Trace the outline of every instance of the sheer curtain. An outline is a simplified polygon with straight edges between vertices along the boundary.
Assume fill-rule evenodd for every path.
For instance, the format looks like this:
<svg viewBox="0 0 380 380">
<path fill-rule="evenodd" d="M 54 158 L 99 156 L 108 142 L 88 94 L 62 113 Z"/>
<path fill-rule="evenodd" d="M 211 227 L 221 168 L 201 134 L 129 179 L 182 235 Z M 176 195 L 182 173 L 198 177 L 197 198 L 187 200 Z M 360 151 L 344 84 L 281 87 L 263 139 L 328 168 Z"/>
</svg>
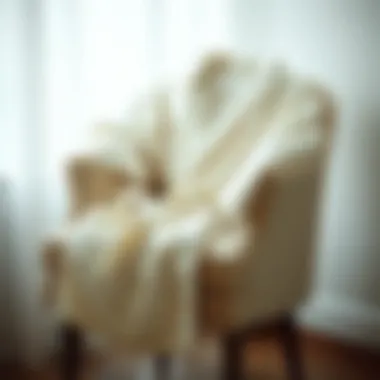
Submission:
<svg viewBox="0 0 380 380">
<path fill-rule="evenodd" d="M 1 152 L 0 175 L 4 178 L 6 191 L 9 195 L 7 216 L 10 224 L 10 233 L 6 236 L 11 248 L 6 250 L 11 262 L 3 272 L 12 271 L 11 281 L 8 285 L 12 311 L 6 317 L 8 349 L 32 363 L 46 355 L 51 343 L 53 324 L 41 305 L 38 295 L 40 273 L 38 253 L 41 241 L 47 232 L 57 226 L 65 215 L 65 198 L 62 174 L 62 161 L 79 142 L 82 132 L 94 121 L 104 119 L 122 119 L 128 102 L 138 88 L 154 80 L 161 80 L 167 73 L 177 71 L 190 64 L 192 59 L 210 46 L 224 48 L 230 46 L 232 35 L 228 0 L 159 0 L 126 1 L 122 0 L 6 0 L 1 2 L 1 74 Z"/>
<path fill-rule="evenodd" d="M 317 75 L 329 84 L 342 100 L 342 119 L 345 124 L 340 127 L 329 188 L 324 219 L 328 228 L 322 228 L 320 273 L 317 279 L 323 294 L 336 296 L 337 292 L 347 292 L 356 285 L 352 274 L 358 263 L 364 268 L 372 254 L 358 256 L 354 247 L 367 236 L 367 228 L 359 229 L 349 223 L 347 203 L 359 195 L 364 196 L 365 188 L 359 186 L 358 173 L 367 173 L 356 158 L 369 149 L 359 145 L 357 124 L 363 132 L 378 133 L 378 112 L 373 99 L 378 99 L 379 83 L 372 87 L 379 51 L 372 42 L 378 32 L 376 18 L 380 14 L 378 1 L 334 0 L 123 0 L 1 0 L 0 8 L 0 183 L 6 196 L 1 202 L 7 223 L 2 229 L 11 232 L 2 235 L 2 280 L 9 271 L 8 296 L 0 298 L 3 302 L 1 316 L 7 323 L 5 330 L 7 351 L 19 353 L 25 360 L 34 361 L 47 353 L 53 325 L 39 303 L 38 288 L 40 273 L 38 255 L 41 239 L 62 220 L 65 210 L 65 199 L 61 168 L 62 159 L 75 147 L 83 130 L 95 120 L 106 118 L 121 118 L 129 100 L 138 87 L 189 65 L 196 56 L 210 47 L 233 48 L 247 53 L 268 56 L 278 55 L 284 57 L 298 69 Z M 335 271 L 337 261 L 340 269 L 351 278 L 344 282 Z M 374 199 L 363 198 L 373 217 L 376 209 L 370 206 Z M 347 188 L 351 191 L 345 198 L 338 190 Z M 346 231 L 344 248 L 339 238 Z M 342 255 L 348 252 L 349 259 L 342 260 Z M 358 215 L 363 213 L 362 209 L 357 209 Z"/>
</svg>

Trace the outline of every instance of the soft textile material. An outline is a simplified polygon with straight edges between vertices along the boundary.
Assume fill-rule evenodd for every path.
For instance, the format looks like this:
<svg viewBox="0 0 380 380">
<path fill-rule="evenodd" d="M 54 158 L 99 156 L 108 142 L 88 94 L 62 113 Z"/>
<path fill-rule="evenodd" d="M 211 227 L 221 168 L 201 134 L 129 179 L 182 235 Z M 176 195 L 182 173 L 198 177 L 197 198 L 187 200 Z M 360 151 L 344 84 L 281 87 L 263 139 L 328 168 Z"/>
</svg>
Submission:
<svg viewBox="0 0 380 380">
<path fill-rule="evenodd" d="M 206 57 L 184 77 L 159 89 L 153 87 L 129 109 L 125 122 L 119 125 L 102 125 L 93 135 L 93 142 L 71 159 L 68 170 L 72 202 L 72 217 L 46 247 L 47 278 L 51 279 L 52 297 L 61 316 L 103 336 L 110 344 L 136 352 L 185 350 L 190 347 L 201 332 L 217 324 L 211 314 L 216 314 L 223 329 L 235 326 L 242 313 L 233 301 L 224 303 L 224 309 L 207 310 L 203 305 L 208 289 L 201 293 L 205 275 L 226 294 L 243 282 L 241 276 L 251 276 L 246 264 L 254 265 L 256 237 L 265 230 L 265 220 L 279 180 L 305 176 L 319 166 L 328 145 L 332 116 L 331 99 L 321 87 L 292 73 L 285 67 L 226 54 L 211 54 Z"/>
</svg>

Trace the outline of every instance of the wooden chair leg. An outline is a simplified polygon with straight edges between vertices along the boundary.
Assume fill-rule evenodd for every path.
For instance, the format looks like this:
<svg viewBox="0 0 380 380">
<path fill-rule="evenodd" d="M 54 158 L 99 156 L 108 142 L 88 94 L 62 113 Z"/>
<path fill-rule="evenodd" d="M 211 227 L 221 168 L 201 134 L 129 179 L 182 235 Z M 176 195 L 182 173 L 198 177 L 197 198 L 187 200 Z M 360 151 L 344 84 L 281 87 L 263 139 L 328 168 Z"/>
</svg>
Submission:
<svg viewBox="0 0 380 380">
<path fill-rule="evenodd" d="M 243 360 L 243 352 L 245 343 L 245 339 L 239 334 L 232 334 L 225 337 L 223 341 L 222 374 L 222 380 L 242 380 L 244 375 Z"/>
<path fill-rule="evenodd" d="M 81 331 L 77 328 L 73 326 L 69 325 L 64 325 L 61 329 L 61 335 L 60 370 L 60 379 L 65 380 L 79 380 L 82 368 L 83 362 L 83 337 Z"/>
<path fill-rule="evenodd" d="M 286 363 L 287 375 L 289 380 L 304 380 L 306 379 L 304 371 L 301 351 L 299 335 L 297 329 L 294 319 L 290 315 L 281 321 L 280 332 L 284 355 Z"/>
<path fill-rule="evenodd" d="M 156 380 L 170 380 L 171 366 L 171 357 L 168 355 L 160 355 L 155 358 L 155 370 Z"/>
</svg>

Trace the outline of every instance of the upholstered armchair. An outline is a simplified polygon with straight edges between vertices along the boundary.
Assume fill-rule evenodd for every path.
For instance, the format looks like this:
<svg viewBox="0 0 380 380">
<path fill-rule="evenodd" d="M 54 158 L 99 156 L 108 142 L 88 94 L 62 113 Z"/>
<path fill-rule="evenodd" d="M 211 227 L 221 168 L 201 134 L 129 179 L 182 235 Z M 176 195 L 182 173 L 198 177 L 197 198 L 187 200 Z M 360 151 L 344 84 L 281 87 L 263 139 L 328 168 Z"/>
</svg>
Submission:
<svg viewBox="0 0 380 380">
<path fill-rule="evenodd" d="M 244 210 L 253 237 L 251 249 L 254 253 L 244 256 L 243 260 L 220 262 L 206 258 L 201 262 L 196 283 L 198 298 L 197 317 L 199 329 L 203 335 L 220 337 L 224 354 L 222 360 L 224 380 L 242 379 L 242 351 L 245 344 L 265 327 L 274 326 L 283 345 L 290 380 L 305 380 L 293 316 L 308 294 L 313 258 L 313 245 L 318 202 L 330 139 L 330 132 L 333 122 L 333 107 L 328 93 L 312 82 L 306 81 L 300 96 L 291 99 L 288 106 L 292 108 L 292 118 L 301 124 L 302 132 L 288 132 L 294 138 L 296 149 L 274 158 L 273 162 L 252 176 L 253 195 L 246 198 Z M 173 185 L 175 175 L 188 178 L 187 186 L 191 186 L 193 173 L 203 172 L 206 179 L 214 170 L 203 163 L 201 167 L 185 174 L 199 146 L 192 149 L 180 148 L 182 167 L 169 162 L 176 159 L 167 154 L 169 149 L 150 149 L 159 142 L 167 144 L 164 132 L 160 131 L 156 136 L 143 140 L 141 160 L 130 166 L 126 165 L 128 154 L 119 155 L 120 164 L 92 151 L 71 158 L 68 167 L 72 204 L 72 218 L 77 218 L 86 210 L 113 197 L 123 189 L 137 183 L 153 198 L 162 199 Z M 66 323 L 63 318 L 62 339 L 62 380 L 77 380 L 81 363 L 84 331 L 72 321 Z M 59 272 L 59 256 L 53 243 L 45 248 L 45 263 L 50 273 Z M 297 140 L 310 123 L 322 136 L 314 136 L 319 142 L 315 152 L 308 146 L 308 138 Z M 162 379 L 166 378 L 170 355 L 166 353 L 152 352 L 157 358 L 157 370 Z M 253 136 L 249 156 L 256 158 L 261 150 L 256 143 L 260 137 Z M 242 130 L 227 140 L 226 146 L 239 146 L 239 138 L 246 132 Z M 131 151 L 128 136 L 120 149 L 125 153 Z M 264 123 L 264 127 L 285 122 L 283 116 L 279 116 L 274 124 Z M 281 146 L 288 144 L 287 134 L 278 140 Z M 193 142 L 188 135 L 182 144 L 188 148 Z M 279 107 L 266 110 L 270 115 L 279 113 Z M 52 278 L 48 288 L 53 294 L 56 285 Z M 245 122 L 250 130 L 257 127 L 254 121 L 250 127 L 249 117 Z M 142 140 L 133 141 L 135 149 Z M 196 106 L 187 98 L 188 107 Z M 289 90 L 284 88 L 271 95 Z M 202 136 L 195 136 L 194 140 L 202 140 Z M 311 112 L 311 116 L 304 117 L 305 112 Z M 169 167 L 168 174 L 164 175 L 164 169 Z M 198 75 L 206 82 L 207 76 Z M 192 137 L 199 132 L 193 130 Z M 287 102 L 286 98 L 277 102 Z M 244 140 L 240 150 L 244 150 Z M 218 67 L 219 72 L 226 68 Z M 171 126 L 176 125 L 172 118 Z M 222 66 L 218 57 L 217 63 Z M 120 143 L 120 135 L 116 140 Z"/>
</svg>

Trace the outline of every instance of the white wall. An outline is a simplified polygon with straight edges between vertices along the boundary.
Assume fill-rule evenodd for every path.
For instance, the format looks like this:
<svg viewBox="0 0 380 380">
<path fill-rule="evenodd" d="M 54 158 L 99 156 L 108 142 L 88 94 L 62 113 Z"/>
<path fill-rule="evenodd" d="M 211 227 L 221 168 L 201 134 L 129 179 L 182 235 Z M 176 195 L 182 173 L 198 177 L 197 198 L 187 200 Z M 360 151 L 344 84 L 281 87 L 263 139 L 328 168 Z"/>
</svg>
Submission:
<svg viewBox="0 0 380 380">
<path fill-rule="evenodd" d="M 378 199 L 380 184 L 380 173 L 377 167 L 380 157 L 380 111 L 378 106 L 380 97 L 380 77 L 377 73 L 380 51 L 376 36 L 380 34 L 380 3 L 376 1 L 335 1 L 314 1 L 315 6 L 307 8 L 308 0 L 288 12 L 289 34 L 283 38 L 283 47 L 288 42 L 289 50 L 301 64 L 309 65 L 322 77 L 332 85 L 341 101 L 341 117 L 324 206 L 319 247 L 318 267 L 314 300 L 305 314 L 305 322 L 343 337 L 380 345 L 380 240 L 379 235 L 380 210 Z M 305 48 L 305 57 L 301 56 L 301 43 Z M 300 45 L 296 43 L 299 35 Z"/>
<path fill-rule="evenodd" d="M 244 42 L 244 49 L 266 54 L 278 55 L 284 57 L 300 70 L 315 75 L 332 88 L 339 100 L 340 116 L 331 166 L 326 185 L 318 247 L 314 293 L 302 316 L 304 323 L 347 339 L 380 344 L 380 201 L 380 171 L 378 167 L 380 160 L 380 78 L 378 66 L 380 59 L 380 45 L 378 41 L 380 34 L 380 2 L 376 0 L 296 0 L 252 1 L 239 1 L 239 9 L 245 10 L 245 23 L 240 28 L 239 40 Z M 257 35 L 262 37 L 259 44 L 252 46 L 258 39 Z"/>
</svg>

